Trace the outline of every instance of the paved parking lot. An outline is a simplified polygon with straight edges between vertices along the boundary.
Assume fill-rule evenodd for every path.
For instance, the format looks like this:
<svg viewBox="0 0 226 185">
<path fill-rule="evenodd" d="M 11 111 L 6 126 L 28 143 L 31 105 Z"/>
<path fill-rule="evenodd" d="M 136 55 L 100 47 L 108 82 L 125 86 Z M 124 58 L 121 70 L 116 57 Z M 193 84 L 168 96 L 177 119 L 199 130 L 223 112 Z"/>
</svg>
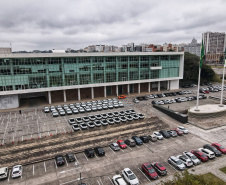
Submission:
<svg viewBox="0 0 226 185">
<path fill-rule="evenodd" d="M 115 174 L 120 173 L 124 168 L 129 167 L 137 176 L 141 184 L 158 183 L 174 174 L 178 171 L 166 161 L 170 155 L 179 155 L 184 151 L 188 151 L 202 147 L 205 143 L 219 142 L 225 146 L 226 146 L 226 138 L 225 131 L 226 127 L 206 131 L 188 124 L 182 126 L 184 126 L 188 128 L 190 132 L 189 134 L 175 138 L 165 139 L 161 141 L 145 143 L 144 145 L 125 149 L 115 152 L 108 147 L 105 147 L 106 156 L 102 157 L 87 158 L 83 153 L 75 153 L 76 162 L 68 163 L 61 167 L 57 167 L 54 159 L 44 161 L 23 166 L 23 174 L 21 178 L 13 179 L 10 177 L 5 181 L 0 181 L 0 184 L 41 184 L 56 185 L 54 184 L 71 185 L 78 184 L 80 173 L 82 177 L 82 181 L 90 185 L 111 185 L 112 183 L 111 179 Z M 0 113 L 0 140 L 2 144 L 14 141 L 30 140 L 32 138 L 41 138 L 47 136 L 59 134 L 71 131 L 71 127 L 68 123 L 67 119 L 71 117 L 76 117 L 129 109 L 132 108 L 138 113 L 143 113 L 146 118 L 154 117 L 156 116 L 167 124 L 170 128 L 174 128 L 178 125 L 183 125 L 162 113 L 152 107 L 151 100 L 145 101 L 135 104 L 131 100 L 136 96 L 131 96 L 121 101 L 125 104 L 124 108 L 93 112 L 89 113 L 53 118 L 50 114 L 46 114 L 40 109 L 23 110 L 21 116 L 18 112 Z M 141 165 L 146 162 L 158 162 L 162 163 L 167 168 L 168 174 L 166 177 L 160 177 L 159 180 L 153 181 L 148 178 L 141 170 Z M 195 106 L 196 101 L 189 102 L 171 104 L 170 107 L 180 110 L 193 105 Z M 211 101 L 216 102 L 215 100 L 210 100 L 201 100 L 199 104 L 206 104 Z M 200 166 L 191 168 L 201 168 L 205 169 L 205 164 L 201 164 Z M 215 159 L 207 163 L 217 163 L 219 159 Z M 195 88 L 193 88 L 193 94 L 195 95 Z M 220 159 L 225 158 L 223 155 Z M 215 92 L 214 95 L 218 96 Z M 106 127 L 110 128 L 111 126 Z"/>
<path fill-rule="evenodd" d="M 23 174 L 22 178 L 14 179 L 8 178 L 7 180 L 9 184 L 40 184 L 41 182 L 50 184 L 55 182 L 59 182 L 59 184 L 77 184 L 77 181 L 81 172 L 83 180 L 88 184 L 93 185 L 105 185 L 112 184 L 111 179 L 116 173 L 120 173 L 125 167 L 129 167 L 137 176 L 141 184 L 145 184 L 151 181 L 141 170 L 141 165 L 146 162 L 159 162 L 163 164 L 167 169 L 169 175 L 173 174 L 178 171 L 172 166 L 167 163 L 168 157 L 172 155 L 178 155 L 185 151 L 189 151 L 193 149 L 200 147 L 207 142 L 198 138 L 194 135 L 190 133 L 186 135 L 175 138 L 165 139 L 161 141 L 145 143 L 145 144 L 141 146 L 129 147 L 126 149 L 115 152 L 109 147 L 105 147 L 106 156 L 102 157 L 87 158 L 83 153 L 75 154 L 76 162 L 68 163 L 61 167 L 58 167 L 55 162 L 55 160 L 50 160 L 30 165 L 24 166 L 23 169 Z M 4 184 L 6 181 L 0 181 L 0 184 Z M 160 177 L 158 181 L 163 179 L 166 177 Z"/>
</svg>

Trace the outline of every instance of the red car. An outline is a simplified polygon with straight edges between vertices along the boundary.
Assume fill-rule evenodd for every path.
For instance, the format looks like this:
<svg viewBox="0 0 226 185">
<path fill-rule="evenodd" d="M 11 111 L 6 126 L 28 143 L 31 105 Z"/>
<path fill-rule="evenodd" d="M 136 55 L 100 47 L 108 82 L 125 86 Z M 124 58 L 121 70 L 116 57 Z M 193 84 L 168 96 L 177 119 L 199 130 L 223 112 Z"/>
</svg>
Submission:
<svg viewBox="0 0 226 185">
<path fill-rule="evenodd" d="M 177 129 L 173 129 L 171 130 L 176 131 L 179 136 L 182 136 L 183 134 L 183 132 Z"/>
<path fill-rule="evenodd" d="M 193 154 L 199 159 L 203 162 L 204 162 L 208 161 L 208 157 L 202 152 L 197 150 L 192 150 L 191 153 Z"/>
<path fill-rule="evenodd" d="M 128 147 L 127 146 L 124 142 L 123 140 L 118 140 L 117 143 L 120 147 L 120 148 L 124 149 Z"/>
<path fill-rule="evenodd" d="M 163 176 L 167 175 L 167 171 L 165 167 L 161 164 L 157 162 L 154 162 L 151 164 L 152 166 L 156 171 L 159 175 Z"/>
<path fill-rule="evenodd" d="M 119 98 L 117 99 L 123 99 L 127 97 L 125 95 L 121 95 L 117 97 Z"/>
<path fill-rule="evenodd" d="M 148 163 L 144 163 L 141 167 L 143 172 L 151 179 L 156 180 L 154 179 L 158 179 L 158 175 L 154 168 L 149 164 Z"/>
<path fill-rule="evenodd" d="M 224 154 L 226 154 L 226 150 L 221 144 L 217 143 L 212 143 L 212 147 L 213 146 Z"/>
<path fill-rule="evenodd" d="M 206 90 L 204 91 L 208 94 L 210 92 Z"/>
</svg>

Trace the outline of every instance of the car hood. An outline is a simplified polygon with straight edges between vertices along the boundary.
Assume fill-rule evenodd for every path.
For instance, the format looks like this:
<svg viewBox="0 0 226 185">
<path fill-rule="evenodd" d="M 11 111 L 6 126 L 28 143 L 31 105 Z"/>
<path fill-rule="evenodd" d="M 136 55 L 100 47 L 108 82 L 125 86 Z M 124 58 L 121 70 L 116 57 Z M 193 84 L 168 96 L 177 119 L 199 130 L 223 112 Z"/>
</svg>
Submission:
<svg viewBox="0 0 226 185">
<path fill-rule="evenodd" d="M 133 180 L 130 180 L 131 185 L 136 184 L 140 183 L 139 182 L 137 178 Z"/>
</svg>

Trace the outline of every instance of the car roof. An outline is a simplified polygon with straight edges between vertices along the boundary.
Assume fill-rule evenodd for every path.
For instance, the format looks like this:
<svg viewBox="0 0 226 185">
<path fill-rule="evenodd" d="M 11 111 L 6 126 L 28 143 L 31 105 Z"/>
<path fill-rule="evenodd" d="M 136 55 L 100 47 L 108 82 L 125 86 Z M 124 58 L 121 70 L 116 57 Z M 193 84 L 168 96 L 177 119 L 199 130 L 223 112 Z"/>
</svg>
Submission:
<svg viewBox="0 0 226 185">
<path fill-rule="evenodd" d="M 118 142 L 125 142 L 122 140 L 118 140 Z"/>
<path fill-rule="evenodd" d="M 7 167 L 1 167 L 0 170 L 0 174 L 4 173 L 6 168 L 7 169 L 9 168 Z"/>
</svg>

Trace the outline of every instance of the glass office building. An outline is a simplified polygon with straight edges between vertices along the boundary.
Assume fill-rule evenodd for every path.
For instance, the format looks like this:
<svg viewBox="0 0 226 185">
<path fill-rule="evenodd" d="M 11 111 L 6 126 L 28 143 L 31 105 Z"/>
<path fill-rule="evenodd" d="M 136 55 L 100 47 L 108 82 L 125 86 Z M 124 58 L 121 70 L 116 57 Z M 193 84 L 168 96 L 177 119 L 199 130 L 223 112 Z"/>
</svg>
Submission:
<svg viewBox="0 0 226 185">
<path fill-rule="evenodd" d="M 103 97 L 120 94 L 139 93 L 143 91 L 148 91 L 165 89 L 167 90 L 179 88 L 179 79 L 183 79 L 184 52 L 146 52 L 138 53 L 134 52 L 132 53 L 48 53 L 0 54 L 0 97 L 13 95 L 14 98 L 18 96 L 18 100 L 24 96 L 41 94 L 46 97 L 47 101 L 51 104 L 52 102 L 72 100 L 79 100 L 88 98 Z"/>
</svg>

